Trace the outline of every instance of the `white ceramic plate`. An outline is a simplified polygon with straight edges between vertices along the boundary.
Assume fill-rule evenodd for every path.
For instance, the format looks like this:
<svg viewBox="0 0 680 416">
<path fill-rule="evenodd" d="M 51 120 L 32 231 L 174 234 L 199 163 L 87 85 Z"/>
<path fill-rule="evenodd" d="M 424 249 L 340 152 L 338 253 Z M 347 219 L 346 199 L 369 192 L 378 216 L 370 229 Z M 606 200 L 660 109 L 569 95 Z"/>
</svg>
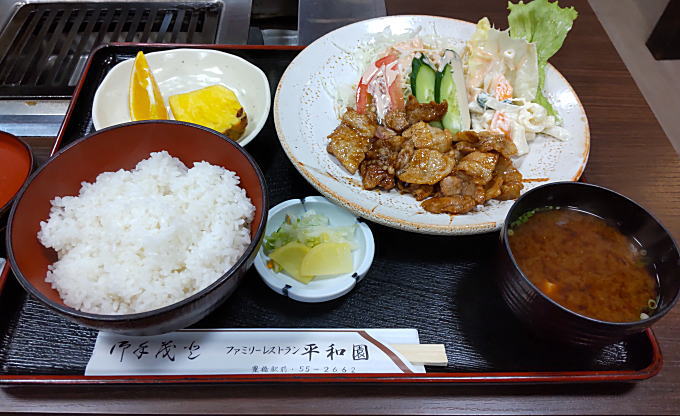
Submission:
<svg viewBox="0 0 680 416">
<path fill-rule="evenodd" d="M 352 290 L 355 286 L 367 273 L 373 261 L 375 248 L 372 232 L 366 224 L 361 222 L 357 223 L 357 217 L 347 210 L 332 203 L 320 196 L 312 196 L 301 199 L 297 199 L 285 201 L 270 209 L 265 233 L 266 237 L 278 229 L 285 219 L 286 215 L 302 216 L 304 212 L 311 209 L 329 218 L 331 226 L 348 226 L 356 224 L 355 239 L 356 248 L 352 252 L 354 269 L 352 273 L 328 276 L 318 276 L 307 284 L 302 283 L 283 272 L 275 272 L 266 266 L 269 259 L 264 253 L 262 244 L 254 261 L 256 269 L 266 284 L 276 292 L 297 301 L 314 303 L 327 301 L 340 297 Z"/>
<path fill-rule="evenodd" d="M 264 125 L 269 114 L 271 99 L 268 79 L 259 68 L 239 57 L 220 51 L 204 49 L 174 49 L 165 51 L 153 52 L 145 55 L 163 96 L 169 115 L 173 117 L 167 99 L 172 95 L 187 92 L 213 85 L 220 84 L 234 91 L 245 110 L 248 118 L 248 125 L 242 137 L 238 142 L 243 146 L 252 140 L 260 131 Z M 129 111 L 128 98 L 129 84 L 134 58 L 118 64 L 111 69 L 97 89 L 93 102 L 92 116 L 95 130 L 131 121 Z"/>
<path fill-rule="evenodd" d="M 337 102 L 332 95 L 339 87 L 357 84 L 363 69 L 359 50 L 364 50 L 374 37 L 389 28 L 394 36 L 420 29 L 422 35 L 433 35 L 450 40 L 452 49 L 461 51 L 476 27 L 473 23 L 441 17 L 404 15 L 379 18 L 355 23 L 336 30 L 320 38 L 302 51 L 289 65 L 278 86 L 274 102 L 274 117 L 278 135 L 285 152 L 298 170 L 314 187 L 331 200 L 370 220 L 389 226 L 415 232 L 446 235 L 482 233 L 499 229 L 513 201 L 492 201 L 474 211 L 464 215 L 433 214 L 425 211 L 411 195 L 402 195 L 394 190 L 389 192 L 362 190 L 360 174 L 351 175 L 326 151 L 327 137 L 338 125 Z M 562 142 L 541 135 L 531 144 L 529 153 L 514 162 L 526 180 L 524 191 L 543 183 L 568 180 L 578 180 L 586 164 L 589 151 L 589 130 L 586 115 L 577 96 L 569 84 L 555 68 L 547 65 L 545 94 L 558 112 L 571 136 L 570 141 Z"/>
</svg>

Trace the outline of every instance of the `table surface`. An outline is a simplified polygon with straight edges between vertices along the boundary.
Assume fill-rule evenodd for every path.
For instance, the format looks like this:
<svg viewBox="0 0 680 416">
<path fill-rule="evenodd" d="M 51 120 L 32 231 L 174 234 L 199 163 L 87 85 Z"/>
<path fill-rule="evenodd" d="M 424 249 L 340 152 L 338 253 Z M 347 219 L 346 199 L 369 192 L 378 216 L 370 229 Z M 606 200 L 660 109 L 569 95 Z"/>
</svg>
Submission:
<svg viewBox="0 0 680 416">
<path fill-rule="evenodd" d="M 105 413 L 288 413 L 316 414 L 491 413 L 576 413 L 653 414 L 680 412 L 680 308 L 676 308 L 654 328 L 664 354 L 664 367 L 656 377 L 636 384 L 609 384 L 506 386 L 499 385 L 411 386 L 290 385 L 164 386 L 89 386 L 17 387 L 0 389 L 0 411 L 26 412 Z M 648 208 L 680 239 L 680 161 L 616 51 L 586 0 L 560 0 L 560 4 L 573 4 L 579 12 L 579 17 L 561 50 L 551 61 L 574 87 L 587 112 L 591 133 L 591 153 L 585 176 L 588 182 L 603 185 L 629 196 Z M 470 21 L 486 16 L 500 28 L 507 26 L 506 0 L 453 1 L 449 0 L 387 0 L 387 14 L 426 14 L 448 16 Z M 31 142 L 39 159 L 47 155 L 51 146 L 50 140 L 36 139 Z"/>
</svg>

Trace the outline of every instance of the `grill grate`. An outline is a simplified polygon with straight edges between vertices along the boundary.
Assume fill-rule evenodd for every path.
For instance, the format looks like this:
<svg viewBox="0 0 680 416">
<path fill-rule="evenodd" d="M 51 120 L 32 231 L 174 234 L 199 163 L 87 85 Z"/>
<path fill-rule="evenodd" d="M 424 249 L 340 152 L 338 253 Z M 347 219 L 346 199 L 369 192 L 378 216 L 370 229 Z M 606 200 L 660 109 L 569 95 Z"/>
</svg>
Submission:
<svg viewBox="0 0 680 416">
<path fill-rule="evenodd" d="M 59 3 L 27 3 L 19 9 L 0 36 L 0 98 L 24 98 L 69 97 L 72 93 L 89 54 L 97 45 L 112 42 L 171 43 L 214 43 L 222 7 L 222 2 L 198 3 L 152 3 L 148 2 L 90 3 L 63 2 Z"/>
</svg>

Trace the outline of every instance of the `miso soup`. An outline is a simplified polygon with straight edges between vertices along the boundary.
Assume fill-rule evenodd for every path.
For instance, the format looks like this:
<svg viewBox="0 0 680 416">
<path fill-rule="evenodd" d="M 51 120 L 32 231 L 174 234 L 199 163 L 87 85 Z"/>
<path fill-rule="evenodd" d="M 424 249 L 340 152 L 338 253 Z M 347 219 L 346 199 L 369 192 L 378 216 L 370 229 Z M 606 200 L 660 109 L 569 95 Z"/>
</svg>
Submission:
<svg viewBox="0 0 680 416">
<path fill-rule="evenodd" d="M 593 215 L 566 208 L 541 210 L 523 215 L 509 231 L 509 241 L 512 253 L 519 267 L 532 283 L 551 299 L 570 310 L 585 316 L 609 322 L 630 322 L 639 320 L 650 314 L 657 305 L 657 282 L 645 260 L 644 251 L 638 244 L 602 219 Z"/>
</svg>

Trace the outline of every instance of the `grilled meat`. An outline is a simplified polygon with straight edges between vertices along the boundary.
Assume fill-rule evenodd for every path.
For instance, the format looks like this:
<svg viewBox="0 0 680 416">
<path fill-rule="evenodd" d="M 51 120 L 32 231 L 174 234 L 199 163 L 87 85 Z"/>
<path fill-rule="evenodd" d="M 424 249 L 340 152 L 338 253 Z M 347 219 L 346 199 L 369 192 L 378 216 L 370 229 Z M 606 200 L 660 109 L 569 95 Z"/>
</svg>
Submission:
<svg viewBox="0 0 680 416">
<path fill-rule="evenodd" d="M 478 133 L 479 139 L 477 146 L 478 150 L 482 152 L 488 152 L 495 151 L 506 157 L 506 158 L 517 154 L 517 149 L 514 143 L 505 134 L 485 131 Z"/>
<path fill-rule="evenodd" d="M 473 152 L 477 151 L 477 147 L 473 144 L 469 142 L 464 141 L 460 141 L 455 144 L 455 149 L 463 156 Z"/>
<path fill-rule="evenodd" d="M 449 174 L 453 169 L 455 162 L 445 155 L 435 150 L 429 149 L 418 149 L 413 152 L 413 155 L 406 166 L 398 172 L 398 178 L 403 181 L 409 183 L 434 185 Z"/>
<path fill-rule="evenodd" d="M 426 200 L 421 203 L 421 205 L 426 211 L 437 214 L 441 213 L 458 214 L 463 214 L 469 212 L 477 205 L 472 197 L 456 195 L 454 196 L 435 197 Z"/>
<path fill-rule="evenodd" d="M 475 183 L 472 178 L 462 172 L 457 172 L 442 179 L 439 184 L 440 186 L 440 196 L 466 196 L 470 197 L 478 204 L 483 204 L 487 200 L 484 186 Z"/>
<path fill-rule="evenodd" d="M 502 179 L 502 183 L 500 185 L 500 194 L 494 198 L 500 200 L 510 200 L 517 199 L 520 195 L 522 188 L 523 190 L 522 176 L 520 172 L 514 167 L 511 160 L 503 156 L 501 156 L 498 161 L 494 170 L 494 176 Z"/>
<path fill-rule="evenodd" d="M 365 114 L 358 114 L 355 110 L 348 108 L 342 117 L 342 123 L 355 130 L 362 136 L 365 137 L 370 138 L 374 136 L 377 126 L 377 122 L 374 113 L 368 112 Z"/>
<path fill-rule="evenodd" d="M 462 131 L 457 133 L 455 137 L 456 147 L 463 151 L 469 152 L 475 149 L 481 152 L 489 152 L 494 151 L 501 154 L 506 157 L 509 157 L 517 154 L 517 149 L 514 143 L 505 134 L 486 131 L 479 132 L 471 131 Z"/>
<path fill-rule="evenodd" d="M 381 188 L 387 190 L 394 188 L 395 182 L 394 173 L 390 173 L 390 166 L 385 164 L 383 160 L 374 159 L 372 160 L 365 160 L 360 164 L 359 171 L 362 178 L 362 184 L 363 188 L 369 190 L 377 188 Z"/>
<path fill-rule="evenodd" d="M 436 150 L 442 153 L 448 152 L 452 147 L 453 136 L 451 135 L 449 131 L 434 127 L 424 122 L 418 122 L 410 127 L 402 133 L 403 136 L 412 140 L 415 148 L 419 149 L 424 148 Z"/>
<path fill-rule="evenodd" d="M 386 126 L 393 130 L 397 132 L 401 132 L 410 126 L 408 121 L 406 112 L 403 110 L 393 110 L 388 112 L 385 116 L 384 120 Z"/>
<path fill-rule="evenodd" d="M 370 146 L 370 139 L 361 135 L 355 130 L 342 123 L 327 137 L 331 139 L 327 147 L 327 151 L 335 156 L 345 168 L 348 172 L 352 174 L 356 173 L 358 167 L 365 157 L 365 152 L 369 150 Z"/>
<path fill-rule="evenodd" d="M 408 183 L 400 181 L 397 181 L 397 188 L 403 193 L 409 193 L 413 195 L 417 201 L 423 200 L 429 197 L 434 194 L 435 186 L 433 185 Z"/>
<path fill-rule="evenodd" d="M 377 126 L 373 117 L 369 114 L 360 114 L 349 107 L 342 117 L 342 123 L 327 137 L 331 140 L 327 146 L 327 151 L 336 157 L 349 173 L 354 174 L 365 157 L 365 153 L 370 149 L 370 140 L 376 132 Z"/>
<path fill-rule="evenodd" d="M 360 165 L 359 170 L 362 177 L 362 184 L 365 189 L 372 189 L 379 187 L 388 190 L 392 189 L 395 185 L 395 176 L 397 160 L 404 138 L 395 134 L 391 135 L 381 133 L 381 137 L 374 139 L 371 143 L 370 149 L 366 154 L 366 159 Z M 377 129 L 380 131 L 381 127 Z"/>
<path fill-rule="evenodd" d="M 476 151 L 464 156 L 456 166 L 456 171 L 463 172 L 470 176 L 473 182 L 477 184 L 483 185 L 487 183 L 492 179 L 496 163 L 499 157 L 498 153 L 487 153 Z"/>
<path fill-rule="evenodd" d="M 523 188 L 522 175 L 513 165 L 509 157 L 518 153 L 515 145 L 506 135 L 492 132 L 461 131 L 454 136 L 448 131 L 431 126 L 429 122 L 441 119 L 447 110 L 447 103 L 418 103 L 414 96 L 410 96 L 404 110 L 394 110 L 387 113 L 382 127 L 377 124 L 374 110 L 361 115 L 349 107 L 343 115 L 341 123 L 328 137 L 330 141 L 327 148 L 352 175 L 359 169 L 364 190 L 380 188 L 388 191 L 396 187 L 400 192 L 412 194 L 428 212 L 435 213 L 463 214 L 491 199 L 505 200 L 517 198 Z"/>
<path fill-rule="evenodd" d="M 395 130 L 394 130 L 390 128 L 382 126 L 378 126 L 375 132 L 375 137 L 379 139 L 384 139 L 399 135 L 398 134 Z"/>
<path fill-rule="evenodd" d="M 419 103 L 415 97 L 412 95 L 408 97 L 407 103 L 405 108 L 408 125 L 412 125 L 420 121 L 429 122 L 439 120 L 446 114 L 449 105 L 445 102 L 439 103 L 432 102 L 428 103 Z"/>
</svg>

